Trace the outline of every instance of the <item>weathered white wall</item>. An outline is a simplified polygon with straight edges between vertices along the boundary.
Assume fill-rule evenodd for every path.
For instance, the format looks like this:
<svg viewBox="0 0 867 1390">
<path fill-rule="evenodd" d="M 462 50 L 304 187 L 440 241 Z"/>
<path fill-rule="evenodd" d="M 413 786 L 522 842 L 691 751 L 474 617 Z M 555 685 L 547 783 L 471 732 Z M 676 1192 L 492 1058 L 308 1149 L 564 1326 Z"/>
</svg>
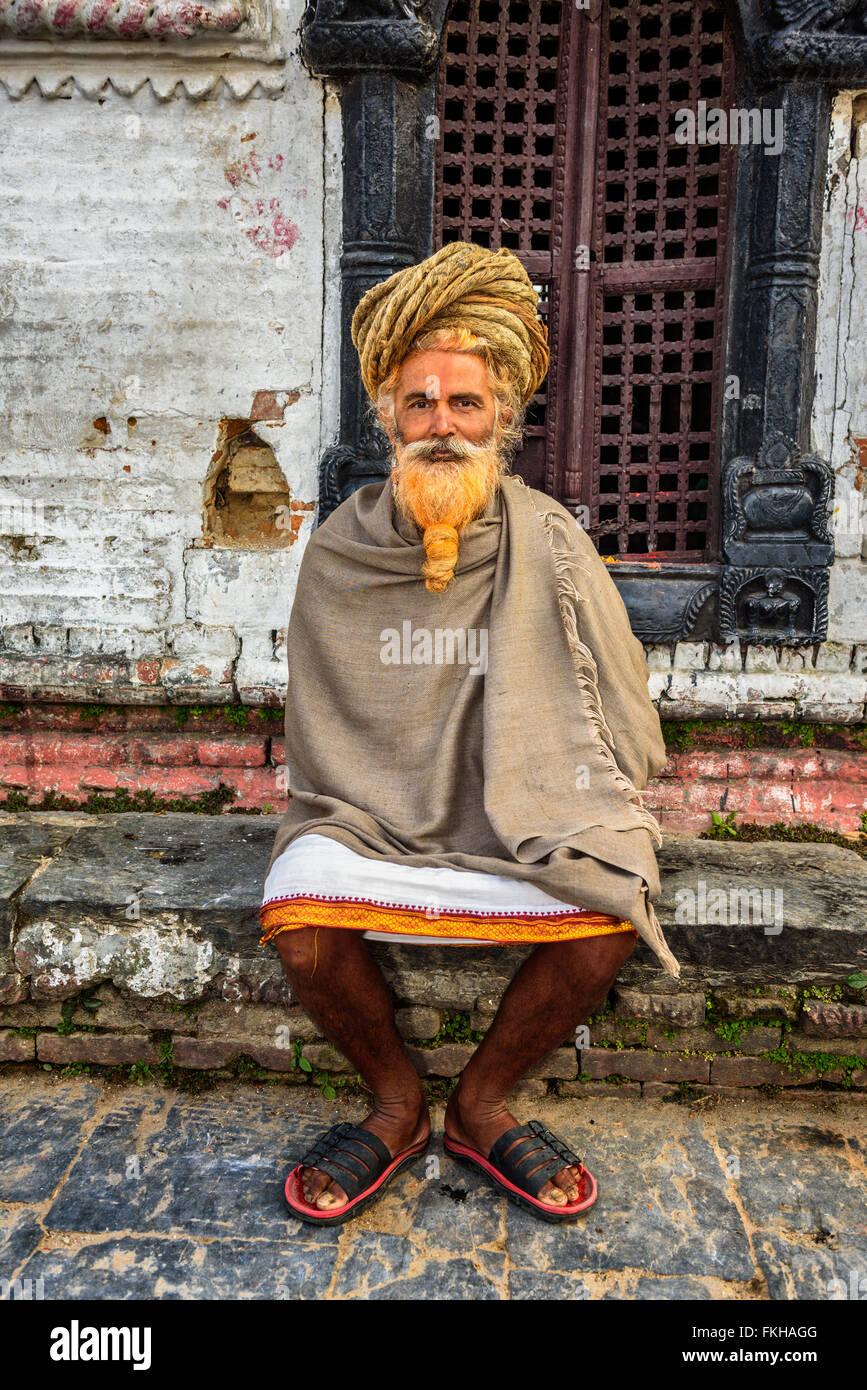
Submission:
<svg viewBox="0 0 867 1390">
<path fill-rule="evenodd" d="M 16 100 L 14 77 L 28 65 L 8 43 L 0 55 L 2 121 L 0 245 L 4 248 L 0 292 L 0 501 L 30 504 L 27 546 L 11 534 L 22 527 L 0 523 L 0 678 L 7 690 L 76 698 L 166 699 L 159 685 L 174 686 L 177 698 L 255 699 L 285 683 L 284 637 L 303 543 L 313 526 L 319 452 L 332 438 L 336 420 L 335 360 L 339 306 L 335 302 L 340 230 L 340 119 L 336 95 L 307 73 L 296 53 L 303 0 L 283 0 L 275 19 L 286 57 L 262 70 L 271 90 L 237 79 L 238 95 L 214 78 L 226 63 L 199 63 L 188 86 L 213 86 L 201 100 L 174 83 L 187 69 L 186 53 L 156 62 L 145 39 L 138 71 L 158 74 L 127 94 L 110 85 L 67 83 L 67 97 L 41 97 L 38 85 Z M 298 392 L 281 421 L 253 427 L 272 446 L 303 519 L 296 543 L 271 553 L 212 548 L 202 536 L 202 490 L 223 417 L 250 418 L 259 392 Z"/>
<path fill-rule="evenodd" d="M 268 62 L 187 62 L 186 50 L 155 60 L 145 45 L 110 86 L 91 43 L 69 82 L 70 63 L 42 61 L 49 78 L 26 87 L 27 64 L 0 42 L 0 98 L 5 136 L 1 153 L 0 243 L 5 249 L 0 289 L 0 496 L 33 503 L 32 544 L 22 545 L 0 521 L 0 678 L 7 696 L 150 701 L 247 700 L 282 696 L 285 680 L 284 638 L 301 554 L 313 524 L 319 452 L 336 437 L 339 392 L 340 116 L 336 89 L 310 77 L 296 54 L 303 0 L 279 0 Z M 838 499 L 828 641 L 817 650 L 692 643 L 647 648 L 651 691 L 668 717 L 801 717 L 843 721 L 864 719 L 867 694 L 867 548 L 864 540 L 867 467 L 867 139 L 862 121 L 866 98 L 843 92 L 835 106 L 822 258 L 814 447 L 835 466 Z M 276 553 L 214 548 L 202 536 L 202 489 L 223 417 L 250 417 L 258 392 L 299 392 L 280 423 L 256 424 L 257 433 L 272 446 L 304 518 L 295 545 Z"/>
</svg>

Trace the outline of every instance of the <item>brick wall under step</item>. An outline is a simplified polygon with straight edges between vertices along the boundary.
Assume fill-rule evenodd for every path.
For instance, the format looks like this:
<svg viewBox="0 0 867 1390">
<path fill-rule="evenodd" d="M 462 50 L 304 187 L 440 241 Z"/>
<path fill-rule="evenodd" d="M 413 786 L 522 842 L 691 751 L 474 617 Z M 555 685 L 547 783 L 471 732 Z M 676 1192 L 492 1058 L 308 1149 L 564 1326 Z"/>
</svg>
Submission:
<svg viewBox="0 0 867 1390">
<path fill-rule="evenodd" d="M 682 991 L 654 994 L 616 985 L 604 1011 L 576 1038 L 567 1039 L 528 1073 L 519 1089 L 524 1096 L 556 1094 L 571 1099 L 601 1095 L 663 1097 L 736 1096 L 762 1090 L 835 1102 L 867 1101 L 867 1006 L 847 999 L 815 1000 L 794 989 L 745 994 L 723 989 L 710 993 L 710 1013 L 706 996 Z M 317 1078 L 296 1067 L 294 1042 L 314 1069 L 337 1078 L 354 1075 L 354 1068 L 317 1030 L 298 1005 L 239 1005 L 212 999 L 193 1008 L 127 998 L 112 986 L 103 985 L 92 996 L 99 1006 L 64 1023 L 58 1001 L 29 1001 L 0 1007 L 0 1063 L 29 1063 L 57 1069 L 143 1065 L 158 1077 L 169 1035 L 173 1068 L 228 1074 L 237 1061 L 253 1062 L 263 1073 L 300 1084 L 317 1084 Z M 396 1021 L 420 1076 L 433 1082 L 459 1076 L 478 1043 L 449 1040 L 455 1021 L 442 1009 L 404 1004 L 396 1009 Z M 463 1022 L 483 1036 L 497 1003 L 486 995 Z M 780 1049 L 801 1062 L 779 1060 Z"/>
<path fill-rule="evenodd" d="M 80 706 L 42 704 L 0 718 L 0 804 L 13 792 L 22 793 L 34 807 L 50 792 L 84 806 L 92 793 L 149 792 L 160 800 L 211 795 L 223 784 L 236 794 L 225 809 L 282 811 L 286 806 L 282 717 L 252 707 L 247 714 L 247 726 L 226 731 L 226 718 L 220 706 L 188 717 L 179 730 L 173 710 L 119 707 L 82 720 Z M 843 832 L 856 832 L 867 803 L 867 756 L 858 727 L 827 737 L 818 726 L 813 747 L 737 747 L 739 730 L 721 731 L 715 744 L 706 737 L 684 752 L 672 751 L 665 767 L 646 789 L 645 802 L 664 828 L 675 832 L 707 829 L 712 811 L 734 812 L 738 821 L 808 823 Z M 780 738 L 773 730 L 769 743 Z"/>
</svg>

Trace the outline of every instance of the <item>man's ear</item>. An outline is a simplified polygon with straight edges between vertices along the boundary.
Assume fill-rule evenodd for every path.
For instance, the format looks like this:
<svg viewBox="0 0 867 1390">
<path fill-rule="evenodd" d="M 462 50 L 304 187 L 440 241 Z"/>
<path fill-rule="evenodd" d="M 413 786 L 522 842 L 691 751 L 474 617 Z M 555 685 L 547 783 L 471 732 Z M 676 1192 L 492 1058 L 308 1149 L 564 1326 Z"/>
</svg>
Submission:
<svg viewBox="0 0 867 1390">
<path fill-rule="evenodd" d="M 382 407 L 378 407 L 377 412 L 380 423 L 390 441 L 393 445 L 395 441 L 395 436 L 391 414 Z"/>
</svg>

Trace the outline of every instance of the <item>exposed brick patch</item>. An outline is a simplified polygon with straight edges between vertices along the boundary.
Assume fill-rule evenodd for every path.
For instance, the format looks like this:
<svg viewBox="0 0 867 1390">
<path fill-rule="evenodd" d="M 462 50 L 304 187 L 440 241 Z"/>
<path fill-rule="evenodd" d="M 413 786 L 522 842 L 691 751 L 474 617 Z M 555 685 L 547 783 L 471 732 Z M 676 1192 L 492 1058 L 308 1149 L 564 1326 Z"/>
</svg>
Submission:
<svg viewBox="0 0 867 1390">
<path fill-rule="evenodd" d="M 220 705 L 213 705 L 214 714 L 189 715 L 179 733 L 176 715 L 166 706 L 116 705 L 82 721 L 80 706 L 42 700 L 0 718 L 0 788 L 23 791 L 34 801 L 50 790 L 83 803 L 89 791 L 152 789 L 157 795 L 200 795 L 223 782 L 238 788 L 237 807 L 283 809 L 286 797 L 278 788 L 275 770 L 285 762 L 282 720 L 266 719 L 258 709 L 250 706 L 244 731 L 228 732 Z M 670 749 L 666 766 L 647 787 L 646 802 L 666 830 L 706 830 L 710 812 L 724 808 L 758 824 L 812 822 L 829 829 L 856 832 L 867 797 L 867 761 L 859 727 L 815 728 L 816 747 L 800 748 L 797 736 L 782 733 L 778 724 L 768 720 L 760 748 L 745 747 L 748 731 L 739 725 L 691 726 L 689 750 Z M 138 691 L 159 699 L 152 677 L 172 681 L 176 660 L 148 658 L 138 661 Z M 177 635 L 177 644 L 190 662 L 200 646 L 212 640 L 235 651 L 237 641 L 228 630 Z M 91 661 L 87 678 L 111 686 L 111 665 L 94 669 Z M 210 648 L 200 678 L 207 685 L 214 677 Z M 5 699 L 26 698 L 31 690 L 6 687 Z M 122 683 L 111 699 L 140 699 Z M 64 657 L 64 679 L 75 679 L 74 662 Z M 156 769 L 178 773 L 175 782 L 160 782 Z M 185 698 L 198 698 L 193 688 L 184 686 Z M 231 662 L 219 678 L 231 681 Z M 277 694 L 270 703 L 280 708 Z M 45 661 L 34 652 L 33 662 Z"/>
<path fill-rule="evenodd" d="M 175 1066 L 188 1069 L 205 1070 L 223 1068 L 243 1050 L 236 1042 L 224 1042 L 183 1037 L 174 1039 L 172 1058 Z"/>
<path fill-rule="evenodd" d="M 838 1038 L 867 1038 L 867 1006 L 847 1004 L 817 1000 L 808 1000 L 804 1003 L 801 1021 L 802 1031 L 808 1035 Z"/>
<path fill-rule="evenodd" d="M 40 1061 L 62 1063 L 81 1061 L 107 1065 L 130 1064 L 140 1061 L 155 1063 L 159 1060 L 159 1054 L 147 1035 L 92 1033 L 85 1032 L 65 1035 L 41 1031 L 37 1037 L 37 1056 Z"/>
<path fill-rule="evenodd" d="M 34 1060 L 36 1055 L 35 1046 L 35 1038 L 22 1036 L 11 1030 L 0 1030 L 0 1061 L 30 1062 Z"/>
<path fill-rule="evenodd" d="M 726 812 L 735 811 L 738 819 L 769 825 L 777 820 L 811 822 L 826 828 L 847 831 L 860 829 L 860 815 L 867 801 L 867 761 L 862 747 L 853 739 L 851 748 L 769 748 L 729 751 L 722 747 L 693 747 L 683 753 L 671 753 L 663 771 L 647 785 L 646 802 L 665 828 L 676 830 L 706 829 L 709 813 L 725 805 Z"/>
<path fill-rule="evenodd" d="M 617 1050 L 590 1047 L 581 1051 L 581 1069 L 593 1079 L 600 1079 L 609 1075 L 622 1075 L 634 1080 L 705 1081 L 709 1080 L 710 1063 L 704 1058 L 672 1054 L 660 1054 L 642 1050 Z"/>
<path fill-rule="evenodd" d="M 618 1084 L 597 1080 L 592 1080 L 587 1082 L 569 1081 L 559 1081 L 558 1086 L 558 1094 L 565 1098 L 583 1098 L 640 1097 L 642 1088 L 639 1082 L 625 1082 Z"/>
<path fill-rule="evenodd" d="M 211 740 L 196 740 L 195 753 L 199 762 L 205 765 L 222 768 L 239 767 L 262 767 L 267 761 L 265 741 L 261 739 Z"/>
<path fill-rule="evenodd" d="M 0 975 L 0 1004 L 13 1006 L 27 999 L 27 982 L 24 976 L 14 973 Z"/>
<path fill-rule="evenodd" d="M 737 1051 L 748 1054 L 772 1050 L 781 1043 L 782 1028 L 760 1027 L 745 1029 L 737 1042 L 725 1039 L 712 1030 L 700 1028 L 678 1029 L 666 1029 L 660 1026 L 652 1025 L 647 1029 L 646 1046 L 655 1051 L 706 1052 L 724 1052 Z"/>
<path fill-rule="evenodd" d="M 288 1036 L 290 1049 L 295 1040 L 308 1041 L 321 1041 L 317 1027 L 299 1007 L 283 1007 L 265 1004 L 247 1003 L 243 1007 L 224 1001 L 210 1000 L 194 1013 L 195 1031 L 199 1037 L 244 1043 L 243 1050 L 248 1051 L 248 1043 L 263 1047 L 273 1046 L 278 1049 Z"/>
<path fill-rule="evenodd" d="M 799 1086 L 812 1083 L 820 1079 L 832 1082 L 840 1082 L 843 1078 L 842 1068 L 820 1075 L 814 1068 L 804 1072 L 790 1071 L 784 1064 L 757 1057 L 719 1057 L 712 1060 L 711 1067 L 711 1081 L 716 1085 L 757 1086 L 767 1084 L 786 1086 Z"/>
<path fill-rule="evenodd" d="M 263 1044 L 261 1040 L 256 1038 L 239 1041 L 238 1047 L 239 1051 L 253 1060 L 261 1067 L 270 1071 L 281 1073 L 294 1070 L 293 1052 L 291 1047 L 287 1048 Z"/>
<path fill-rule="evenodd" d="M 792 1052 L 807 1053 L 831 1053 L 852 1056 L 867 1056 L 867 1037 L 821 1037 L 794 1030 L 787 1035 L 788 1046 Z"/>
<path fill-rule="evenodd" d="M 799 1014 L 799 1004 L 793 992 L 786 994 L 782 993 L 757 995 L 753 994 L 743 994 L 733 990 L 722 988 L 714 991 L 714 1003 L 721 1016 L 727 1019 L 780 1019 L 790 1022 L 797 1021 Z"/>
<path fill-rule="evenodd" d="M 706 1009 L 705 995 L 700 993 L 652 994 L 632 989 L 617 987 L 615 991 L 615 1017 L 620 1018 L 656 1020 L 660 1019 L 679 1026 L 698 1025 L 704 1021 Z"/>
<path fill-rule="evenodd" d="M 407 1050 L 420 1075 L 425 1076 L 454 1077 L 461 1073 L 475 1050 L 474 1046 L 454 1043 L 433 1049 L 421 1049 L 409 1046 Z"/>
</svg>

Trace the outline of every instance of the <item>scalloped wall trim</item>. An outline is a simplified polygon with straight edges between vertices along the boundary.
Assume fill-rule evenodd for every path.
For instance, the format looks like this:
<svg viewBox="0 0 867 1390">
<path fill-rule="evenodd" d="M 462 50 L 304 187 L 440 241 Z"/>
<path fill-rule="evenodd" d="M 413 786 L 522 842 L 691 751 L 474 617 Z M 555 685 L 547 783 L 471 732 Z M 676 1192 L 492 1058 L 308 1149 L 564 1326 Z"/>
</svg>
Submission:
<svg viewBox="0 0 867 1390">
<path fill-rule="evenodd" d="M 76 92 L 92 100 L 100 99 L 108 88 L 123 97 L 132 97 L 143 87 L 149 86 L 157 98 L 164 102 L 181 94 L 192 101 L 221 96 L 237 101 L 255 97 L 274 99 L 286 91 L 287 77 L 284 67 L 278 71 L 246 68 L 232 72 L 197 71 L 179 72 L 176 68 L 163 72 L 117 72 L 92 74 L 80 72 L 43 73 L 31 71 L 4 70 L 0 66 L 0 87 L 11 100 L 19 100 L 27 96 L 37 95 L 44 99 L 66 99 Z"/>
</svg>

